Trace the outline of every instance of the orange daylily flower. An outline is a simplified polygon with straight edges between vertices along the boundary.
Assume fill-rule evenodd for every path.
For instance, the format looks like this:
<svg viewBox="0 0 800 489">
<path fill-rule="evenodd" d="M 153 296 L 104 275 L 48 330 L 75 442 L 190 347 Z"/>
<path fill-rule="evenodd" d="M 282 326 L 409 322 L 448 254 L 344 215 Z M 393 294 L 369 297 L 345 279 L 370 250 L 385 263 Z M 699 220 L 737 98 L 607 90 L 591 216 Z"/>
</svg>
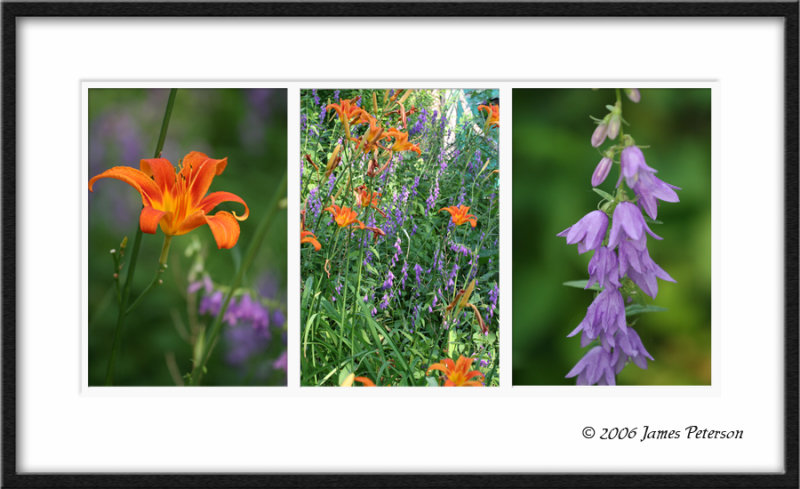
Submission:
<svg viewBox="0 0 800 489">
<path fill-rule="evenodd" d="M 350 373 L 339 386 L 344 387 L 352 387 L 354 382 L 357 381 L 361 383 L 366 387 L 376 387 L 376 384 L 370 379 L 366 377 L 356 377 L 354 373 Z"/>
<path fill-rule="evenodd" d="M 373 192 L 371 196 L 366 185 L 362 185 L 354 189 L 356 204 L 362 207 L 373 207 L 384 219 L 386 216 L 385 212 L 379 209 L 377 202 L 378 198 L 381 194 L 377 192 Z"/>
<path fill-rule="evenodd" d="M 472 214 L 468 214 L 470 207 L 461 205 L 457 207 L 455 206 L 451 206 L 440 209 L 439 212 L 443 211 L 447 211 L 451 214 L 452 218 L 452 222 L 457 225 L 461 225 L 467 222 L 469 222 L 473 228 L 476 227 L 477 221 L 476 217 Z"/>
<path fill-rule="evenodd" d="M 438 370 L 444 373 L 446 378 L 443 386 L 483 386 L 482 381 L 484 377 L 482 373 L 476 370 L 468 371 L 474 360 L 473 358 L 466 358 L 461 354 L 456 362 L 448 358 L 443 359 L 442 361 L 431 365 L 426 372 L 427 374 L 434 370 Z M 470 380 L 475 377 L 480 377 L 476 380 Z"/>
<path fill-rule="evenodd" d="M 364 154 L 368 153 L 377 147 L 381 147 L 378 143 L 379 140 L 386 137 L 384 134 L 384 130 L 376 118 L 369 115 L 370 114 L 362 113 L 362 123 L 365 117 L 365 115 L 370 126 L 369 130 L 364 134 L 360 140 L 353 138 L 350 139 L 356 143 L 356 150 L 363 145 L 362 150 Z"/>
<path fill-rule="evenodd" d="M 155 234 L 159 225 L 166 236 L 173 236 L 185 234 L 204 224 L 210 227 L 218 248 L 231 249 L 236 243 L 240 233 L 239 222 L 248 218 L 249 208 L 242 198 L 230 192 L 214 192 L 206 195 L 214 176 L 221 175 L 227 164 L 227 158 L 213 159 L 202 153 L 193 151 L 184 157 L 177 174 L 171 163 L 165 158 L 141 159 L 140 170 L 125 166 L 116 166 L 92 178 L 89 182 L 89 191 L 97 180 L 103 178 L 115 178 L 131 185 L 141 194 L 144 207 L 140 215 L 140 228 L 144 233 Z M 227 201 L 237 202 L 244 205 L 245 211 L 242 216 L 226 211 L 219 211 L 213 215 L 208 214 L 219 204 Z"/>
<path fill-rule="evenodd" d="M 491 105 L 479 105 L 478 108 L 479 111 L 486 111 L 487 115 L 487 120 L 484 128 L 493 127 L 499 127 L 499 105 L 489 104 Z"/>
<path fill-rule="evenodd" d="M 390 149 L 393 151 L 413 151 L 420 155 L 421 155 L 421 151 L 418 146 L 413 144 L 408 141 L 409 133 L 404 133 L 395 128 L 392 128 L 385 132 L 385 137 L 392 137 L 396 139 L 393 145 Z"/>
<path fill-rule="evenodd" d="M 339 227 L 345 227 L 358 224 L 361 229 L 365 228 L 364 223 L 356 219 L 358 213 L 348 207 L 340 207 L 336 205 L 331 205 L 323 210 L 330 212 L 333 216 L 335 221 Z"/>
<path fill-rule="evenodd" d="M 304 243 L 311 243 L 316 251 L 318 251 L 322 248 L 319 242 L 316 238 L 313 232 L 305 230 L 301 230 L 301 245 Z"/>
<path fill-rule="evenodd" d="M 335 110 L 339 117 L 344 127 L 347 139 L 350 139 L 350 129 L 351 119 L 360 115 L 364 112 L 361 108 L 355 105 L 356 98 L 352 101 L 349 99 L 340 99 L 340 103 L 338 104 L 333 103 L 326 106 L 326 110 Z"/>
</svg>

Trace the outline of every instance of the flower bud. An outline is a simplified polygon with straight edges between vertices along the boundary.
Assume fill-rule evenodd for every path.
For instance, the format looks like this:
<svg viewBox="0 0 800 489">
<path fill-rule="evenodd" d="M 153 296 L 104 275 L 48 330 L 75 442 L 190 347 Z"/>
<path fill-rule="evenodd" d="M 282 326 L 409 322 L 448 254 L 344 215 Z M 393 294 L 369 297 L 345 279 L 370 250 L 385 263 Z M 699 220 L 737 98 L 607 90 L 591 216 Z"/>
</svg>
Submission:
<svg viewBox="0 0 800 489">
<path fill-rule="evenodd" d="M 591 143 L 593 147 L 599 147 L 605 140 L 607 135 L 607 131 L 608 127 L 606 123 L 600 123 L 595 130 L 592 135 L 591 139 Z"/>
<path fill-rule="evenodd" d="M 641 98 L 639 90 L 634 88 L 633 89 L 627 88 L 624 91 L 626 95 L 632 102 L 637 103 L 639 102 Z"/>
<path fill-rule="evenodd" d="M 614 139 L 618 136 L 621 124 L 620 118 L 618 114 L 614 114 L 611 118 L 608 126 L 607 133 L 607 137 L 610 139 Z"/>
<path fill-rule="evenodd" d="M 592 175 L 591 183 L 593 187 L 597 187 L 604 182 L 608 175 L 613 162 L 609 157 L 603 157 L 598 164 Z"/>
</svg>

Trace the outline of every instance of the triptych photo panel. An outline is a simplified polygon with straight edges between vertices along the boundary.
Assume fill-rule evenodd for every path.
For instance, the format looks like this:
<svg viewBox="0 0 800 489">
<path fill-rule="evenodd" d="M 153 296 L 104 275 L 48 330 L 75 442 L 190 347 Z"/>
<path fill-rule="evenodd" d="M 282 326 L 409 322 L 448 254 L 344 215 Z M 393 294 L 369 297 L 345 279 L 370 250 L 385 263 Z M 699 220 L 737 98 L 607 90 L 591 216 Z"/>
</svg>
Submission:
<svg viewBox="0 0 800 489">
<path fill-rule="evenodd" d="M 711 385 L 711 88 L 512 88 L 504 101 L 499 88 L 452 88 L 312 87 L 299 89 L 298 106 L 287 103 L 286 88 L 121 88 L 92 86 L 87 89 L 88 205 L 88 386 L 270 386 L 489 387 L 581 385 Z M 511 320 L 501 319 L 500 260 L 511 260 L 511 295 L 501 304 Z M 511 175 L 510 187 L 500 187 L 501 153 Z M 513 110 L 510 127 L 501 123 L 500 106 Z M 501 211 L 510 220 L 512 233 L 501 234 Z M 501 150 L 500 130 L 511 133 L 511 144 Z M 500 254 L 502 239 L 510 240 L 511 257 Z M 299 268 L 290 265 L 294 246 L 299 248 Z M 297 379 L 289 379 L 289 362 L 299 366 Z M 299 148 L 292 145 L 291 131 L 299 132 Z"/>
</svg>

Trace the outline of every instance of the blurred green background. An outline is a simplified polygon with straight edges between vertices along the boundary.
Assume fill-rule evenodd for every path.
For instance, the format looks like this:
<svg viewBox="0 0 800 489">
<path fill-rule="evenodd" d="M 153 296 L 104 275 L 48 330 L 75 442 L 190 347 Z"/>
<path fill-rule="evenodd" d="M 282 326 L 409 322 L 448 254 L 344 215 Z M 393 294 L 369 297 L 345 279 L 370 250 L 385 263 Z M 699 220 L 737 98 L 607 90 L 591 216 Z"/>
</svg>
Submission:
<svg viewBox="0 0 800 489">
<path fill-rule="evenodd" d="M 587 265 L 592 253 L 578 254 L 576 246 L 555 235 L 595 208 L 601 198 L 591 190 L 590 178 L 602 155 L 589 142 L 595 126 L 589 115 L 602 119 L 616 100 L 614 89 L 514 89 L 513 94 L 513 385 L 574 385 L 576 380 L 564 377 L 590 347 L 581 348 L 579 337 L 565 337 L 579 324 L 593 298 L 592 292 L 564 286 L 562 282 L 588 279 Z M 659 281 L 658 297 L 647 302 L 669 310 L 640 315 L 635 328 L 654 360 L 645 371 L 630 363 L 617 377 L 617 385 L 710 385 L 711 373 L 711 93 L 710 89 L 641 89 L 641 100 L 637 105 L 623 96 L 623 117 L 630 125 L 623 128 L 643 149 L 648 165 L 658 170 L 658 178 L 679 187 L 680 203 L 659 203 L 658 218 L 663 223 L 650 226 L 663 240 L 648 239 L 649 255 L 678 282 Z M 611 193 L 619 175 L 619 166 L 615 164 L 601 189 Z M 600 149 L 609 147 L 608 140 Z"/>
<path fill-rule="evenodd" d="M 201 151 L 213 158 L 229 157 L 225 172 L 214 178 L 209 191 L 232 191 L 248 203 L 250 218 L 240 223 L 241 232 L 237 245 L 231 250 L 218 250 L 208 225 L 173 239 L 163 285 L 145 297 L 140 305 L 126 320 L 114 378 L 115 385 L 176 386 L 191 367 L 193 328 L 211 325 L 214 316 L 198 313 L 203 292 L 187 293 L 189 286 L 207 274 L 216 288 L 229 284 L 244 253 L 286 170 L 286 89 L 178 89 L 162 155 L 175 166 L 190 151 Z M 278 213 L 251 267 L 246 273 L 241 287 L 259 296 L 271 314 L 269 332 L 254 339 L 251 324 L 225 325 L 203 380 L 204 385 L 286 385 L 285 361 L 286 285 L 286 209 Z M 130 255 L 142 204 L 141 196 L 133 187 L 114 179 L 98 179 L 88 200 L 89 222 L 89 385 L 103 385 L 117 314 L 110 249 L 119 249 L 122 237 L 129 237 L 128 251 Z M 153 157 L 168 96 L 169 89 L 90 89 L 89 94 L 89 178 L 117 164 L 139 168 L 139 159 Z M 160 230 L 154 235 L 144 234 L 131 293 L 132 300 L 144 289 L 155 273 L 164 235 Z M 215 209 L 242 212 L 241 204 L 223 203 Z"/>
</svg>

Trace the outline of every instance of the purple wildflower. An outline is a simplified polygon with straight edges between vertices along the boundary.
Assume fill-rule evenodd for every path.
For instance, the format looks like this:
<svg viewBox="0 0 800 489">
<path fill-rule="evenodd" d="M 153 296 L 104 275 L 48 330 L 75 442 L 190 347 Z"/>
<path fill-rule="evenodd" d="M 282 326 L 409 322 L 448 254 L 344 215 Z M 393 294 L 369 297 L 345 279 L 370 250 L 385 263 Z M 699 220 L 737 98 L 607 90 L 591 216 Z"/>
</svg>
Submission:
<svg viewBox="0 0 800 489">
<path fill-rule="evenodd" d="M 610 340 L 609 344 L 613 347 L 613 336 L 617 331 L 626 329 L 626 320 L 624 300 L 618 289 L 613 287 L 608 287 L 599 293 L 588 309 L 584 318 L 581 322 L 567 337 L 571 337 L 582 331 L 581 344 L 585 346 L 602 335 L 601 339 Z"/>
<path fill-rule="evenodd" d="M 287 370 L 287 363 L 288 365 L 287 356 L 287 352 L 283 351 L 277 359 L 273 362 L 272 367 L 277 370 L 283 370 L 285 373 Z"/>
<path fill-rule="evenodd" d="M 605 288 L 611 286 L 616 287 L 620 287 L 619 277 L 620 273 L 617 257 L 613 250 L 605 246 L 601 246 L 594 252 L 593 256 L 588 265 L 588 270 L 590 277 L 586 287 L 589 288 L 592 284 L 596 283 Z"/>
<path fill-rule="evenodd" d="M 644 235 L 645 231 L 656 239 L 663 239 L 652 232 L 652 231 L 646 223 L 639 209 L 633 203 L 627 202 L 621 202 L 616 207 L 613 214 L 611 229 L 609 236 L 608 247 L 614 249 L 624 238 L 629 238 L 635 241 L 639 241 Z"/>
<path fill-rule="evenodd" d="M 596 346 L 587 352 L 585 356 L 580 360 L 566 376 L 566 378 L 577 377 L 577 385 L 591 385 L 595 384 L 604 385 L 616 385 L 615 380 L 615 368 L 617 361 L 618 354 L 616 350 L 612 353 L 607 351 L 600 346 Z"/>
<path fill-rule="evenodd" d="M 646 294 L 653 298 L 656 297 L 658 289 L 657 278 L 672 282 L 676 282 L 671 276 L 652 260 L 646 247 L 646 237 L 643 236 L 641 240 L 637 241 L 627 240 L 621 242 L 619 248 L 619 272 L 623 275 L 627 274 Z"/>
<path fill-rule="evenodd" d="M 628 328 L 627 331 L 618 331 L 615 337 L 616 343 L 623 353 L 620 357 L 621 362 L 618 362 L 616 373 L 619 373 L 624 366 L 626 361 L 629 359 L 640 368 L 647 369 L 647 357 L 652 361 L 655 360 L 644 347 L 640 338 L 633 328 Z"/>
<path fill-rule="evenodd" d="M 638 195 L 638 203 L 651 219 L 657 219 L 657 200 L 668 202 L 680 202 L 675 190 L 681 189 L 665 182 L 655 176 L 656 170 L 646 164 L 642 151 L 636 146 L 629 146 L 623 150 L 620 158 L 621 170 L 620 178 L 617 184 L 619 186 L 623 177 L 628 185 Z"/>
<path fill-rule="evenodd" d="M 602 211 L 596 210 L 590 212 L 582 218 L 574 225 L 557 234 L 557 236 L 566 237 L 567 244 L 578 244 L 578 250 L 580 254 L 596 249 L 600 246 L 605 236 L 608 225 L 608 216 Z"/>
<path fill-rule="evenodd" d="M 384 291 L 385 290 L 391 288 L 393 285 L 393 280 L 395 277 L 391 271 L 390 269 L 387 274 L 386 280 L 384 282 L 382 287 Z"/>
</svg>

